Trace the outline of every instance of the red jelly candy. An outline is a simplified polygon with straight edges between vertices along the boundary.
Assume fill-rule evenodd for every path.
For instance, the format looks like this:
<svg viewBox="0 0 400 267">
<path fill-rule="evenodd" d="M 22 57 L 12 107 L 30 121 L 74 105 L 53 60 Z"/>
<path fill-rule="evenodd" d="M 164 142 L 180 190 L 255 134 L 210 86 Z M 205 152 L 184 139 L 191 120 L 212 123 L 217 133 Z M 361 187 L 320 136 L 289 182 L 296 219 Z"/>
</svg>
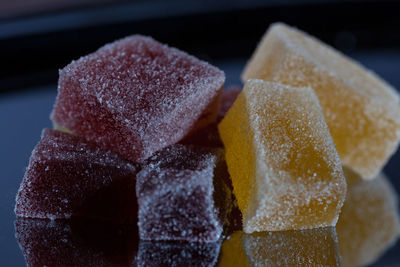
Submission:
<svg viewBox="0 0 400 267">
<path fill-rule="evenodd" d="M 67 129 L 75 134 L 95 143 L 104 149 L 110 150 L 133 162 L 139 162 L 149 157 L 155 152 L 180 141 L 186 135 L 215 121 L 218 111 L 220 97 L 225 77 L 222 71 L 181 51 L 162 44 L 148 37 L 134 35 L 104 46 L 97 51 L 73 62 L 60 71 L 58 94 L 51 118 L 56 125 Z"/>
<path fill-rule="evenodd" d="M 180 145 L 174 145 L 157 153 L 146 162 L 137 176 L 136 190 L 139 207 L 138 219 L 139 235 L 142 240 L 175 240 L 215 242 L 220 238 L 223 231 L 223 227 L 226 217 L 228 201 L 227 187 L 224 182 L 222 176 L 226 170 L 223 159 L 223 151 L 219 149 L 210 150 L 196 147 L 191 147 Z"/>
<path fill-rule="evenodd" d="M 97 218 L 121 222 L 135 223 L 137 207 L 135 193 L 135 179 L 136 167 L 112 152 L 102 150 L 86 142 L 82 142 L 79 138 L 51 129 L 45 129 L 42 133 L 42 138 L 33 150 L 28 167 L 17 194 L 15 212 L 18 217 L 60 219 L 66 219 L 72 216 Z"/>
</svg>

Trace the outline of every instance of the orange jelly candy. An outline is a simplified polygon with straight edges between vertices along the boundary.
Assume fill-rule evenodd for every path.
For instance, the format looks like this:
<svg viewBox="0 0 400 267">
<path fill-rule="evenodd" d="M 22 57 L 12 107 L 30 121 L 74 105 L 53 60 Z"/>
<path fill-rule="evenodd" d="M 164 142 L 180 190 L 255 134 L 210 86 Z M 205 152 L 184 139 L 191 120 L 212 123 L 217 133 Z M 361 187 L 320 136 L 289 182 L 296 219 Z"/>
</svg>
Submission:
<svg viewBox="0 0 400 267">
<path fill-rule="evenodd" d="M 332 48 L 305 33 L 281 23 L 277 23 L 272 25 L 262 39 L 242 75 L 242 81 L 256 78 L 297 87 L 309 86 L 313 88 L 318 98 L 342 163 L 351 168 L 366 179 L 371 179 L 376 176 L 397 148 L 400 137 L 400 102 L 398 93 L 393 88 L 371 72 Z"/>
<path fill-rule="evenodd" d="M 224 119 L 219 125 L 219 131 L 226 150 L 226 160 L 239 207 L 243 215 L 243 232 L 250 233 L 257 231 L 273 231 L 307 229 L 335 225 L 346 194 L 346 185 L 342 167 L 316 96 L 311 88 L 294 88 L 275 83 L 265 82 L 261 80 L 249 80 Z"/>
</svg>

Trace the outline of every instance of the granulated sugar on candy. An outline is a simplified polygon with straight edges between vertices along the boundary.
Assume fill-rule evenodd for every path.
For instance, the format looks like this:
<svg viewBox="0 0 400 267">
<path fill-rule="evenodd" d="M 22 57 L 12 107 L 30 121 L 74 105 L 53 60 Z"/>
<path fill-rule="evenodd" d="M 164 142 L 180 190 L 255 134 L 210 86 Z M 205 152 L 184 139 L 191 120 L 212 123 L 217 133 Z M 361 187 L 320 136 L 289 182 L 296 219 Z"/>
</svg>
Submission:
<svg viewBox="0 0 400 267">
<path fill-rule="evenodd" d="M 261 80 L 249 80 L 225 117 L 219 125 L 220 134 L 226 150 L 226 160 L 233 185 L 233 189 L 243 216 L 243 232 L 250 233 L 257 231 L 273 231 L 305 229 L 335 225 L 346 194 L 346 184 L 342 171 L 342 167 L 316 96 L 311 88 L 294 88 L 275 83 L 265 82 Z"/>
<path fill-rule="evenodd" d="M 146 161 L 137 177 L 136 190 L 139 208 L 138 219 L 139 233 L 141 240 L 180 240 L 196 242 L 214 242 L 220 239 L 222 232 L 227 212 L 228 200 L 227 187 L 224 182 L 222 175 L 226 174 L 222 150 L 218 149 L 213 150 L 179 145 L 174 145 L 157 153 Z"/>
<path fill-rule="evenodd" d="M 373 73 L 337 51 L 305 33 L 281 23 L 276 23 L 271 26 L 257 48 L 242 75 L 243 81 L 255 78 L 273 82 L 277 82 L 295 87 L 312 87 L 317 95 L 334 142 L 342 163 L 355 171 L 365 179 L 371 179 L 375 177 L 398 147 L 400 136 L 400 97 L 396 90 Z"/>
<path fill-rule="evenodd" d="M 136 167 L 112 152 L 102 150 L 74 136 L 51 129 L 45 129 L 42 133 L 42 138 L 33 150 L 26 172 L 17 194 L 15 212 L 18 217 L 40 218 L 47 219 L 67 219 L 71 217 L 88 217 L 120 222 L 136 223 L 137 207 L 135 193 L 135 181 Z"/>
<path fill-rule="evenodd" d="M 60 128 L 67 129 L 73 133 L 95 143 L 102 148 L 112 151 L 133 162 L 138 162 L 147 158 L 157 151 L 179 141 L 190 133 L 215 121 L 218 113 L 219 103 L 225 76 L 222 71 L 179 50 L 162 44 L 149 37 L 134 35 L 104 46 L 95 52 L 72 62 L 60 71 L 58 94 L 51 117 L 54 123 Z"/>
</svg>

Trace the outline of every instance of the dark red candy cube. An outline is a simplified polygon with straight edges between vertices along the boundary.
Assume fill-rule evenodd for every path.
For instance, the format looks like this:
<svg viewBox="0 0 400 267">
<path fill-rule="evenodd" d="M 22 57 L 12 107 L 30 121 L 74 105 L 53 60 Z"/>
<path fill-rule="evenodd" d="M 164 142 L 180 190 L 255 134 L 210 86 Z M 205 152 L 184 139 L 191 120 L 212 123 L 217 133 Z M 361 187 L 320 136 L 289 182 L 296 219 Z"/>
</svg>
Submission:
<svg viewBox="0 0 400 267">
<path fill-rule="evenodd" d="M 137 207 L 135 192 L 135 181 L 136 167 L 116 154 L 109 151 L 105 151 L 74 136 L 51 129 L 45 129 L 42 133 L 42 138 L 33 150 L 28 167 L 16 197 L 15 213 L 19 217 L 58 219 L 67 219 L 71 217 L 88 217 L 121 222 L 135 223 Z"/>
<path fill-rule="evenodd" d="M 212 150 L 203 148 L 178 145 L 174 145 L 157 153 L 146 162 L 137 176 L 136 192 L 138 197 L 139 211 L 138 221 L 139 235 L 142 240 L 176 240 L 214 242 L 220 239 L 226 217 L 228 200 L 227 188 L 222 177 L 225 166 L 223 158 L 223 152 L 220 148 Z"/>
<path fill-rule="evenodd" d="M 138 35 L 133 35 L 102 47 L 97 51 L 71 63 L 60 71 L 58 94 L 51 118 L 55 124 L 68 129 L 75 134 L 95 143 L 104 149 L 110 150 L 133 162 L 139 162 L 147 158 L 157 151 L 177 142 L 190 133 L 215 121 L 218 114 L 219 102 L 225 77 L 222 71 L 179 50 L 160 43 L 151 38 Z"/>
<path fill-rule="evenodd" d="M 137 259 L 139 267 L 145 267 L 150 266 L 154 267 L 175 266 L 205 266 L 216 266 L 218 259 L 221 243 L 221 241 L 204 243 L 195 242 L 173 241 L 160 241 L 154 242 L 144 241 L 140 241 L 138 255 Z"/>
</svg>

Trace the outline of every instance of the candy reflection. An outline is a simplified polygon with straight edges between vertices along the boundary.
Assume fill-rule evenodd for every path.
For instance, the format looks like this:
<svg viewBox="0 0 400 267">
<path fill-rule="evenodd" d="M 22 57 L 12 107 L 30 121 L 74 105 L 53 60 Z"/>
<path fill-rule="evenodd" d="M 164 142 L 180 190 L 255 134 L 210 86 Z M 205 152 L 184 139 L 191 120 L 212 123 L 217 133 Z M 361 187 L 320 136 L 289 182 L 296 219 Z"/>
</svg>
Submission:
<svg viewBox="0 0 400 267">
<path fill-rule="evenodd" d="M 15 222 L 16 237 L 26 261 L 27 266 L 130 266 L 134 266 L 137 243 L 136 229 L 133 227 L 121 226 L 90 221 L 52 221 L 32 219 L 23 219 L 19 218 Z"/>
<path fill-rule="evenodd" d="M 399 217 L 397 209 L 397 196 L 392 186 L 386 177 L 382 173 L 372 181 L 364 181 L 356 174 L 345 168 L 344 171 L 348 184 L 347 198 L 344 205 L 336 227 L 338 236 L 341 256 L 342 256 L 343 266 L 363 266 L 371 263 L 377 260 L 388 248 L 392 246 L 399 236 Z"/>
<path fill-rule="evenodd" d="M 137 262 L 138 266 L 150 266 L 154 267 L 159 266 L 215 266 L 217 262 L 221 244 L 221 241 L 213 242 L 199 243 L 201 242 L 165 241 L 152 242 L 146 241 L 140 241 Z"/>
<path fill-rule="evenodd" d="M 318 228 L 309 230 L 270 232 L 263 232 L 248 234 L 237 232 L 224 242 L 222 249 L 221 266 L 322 266 L 340 266 L 341 262 L 336 232 L 332 226 L 325 228 Z"/>
</svg>

